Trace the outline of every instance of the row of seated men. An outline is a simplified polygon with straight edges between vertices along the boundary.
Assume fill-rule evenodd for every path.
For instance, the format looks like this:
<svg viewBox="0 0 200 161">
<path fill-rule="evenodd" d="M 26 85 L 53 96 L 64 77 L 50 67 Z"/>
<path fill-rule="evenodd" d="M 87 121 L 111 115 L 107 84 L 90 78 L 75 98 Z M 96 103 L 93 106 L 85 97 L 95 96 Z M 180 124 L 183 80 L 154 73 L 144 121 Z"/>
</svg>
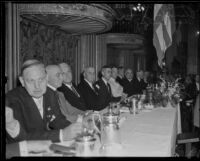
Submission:
<svg viewBox="0 0 200 161">
<path fill-rule="evenodd" d="M 49 65 L 45 68 L 44 64 L 37 60 L 28 60 L 22 64 L 21 73 L 19 77 L 22 86 L 16 88 L 10 91 L 6 95 L 6 154 L 13 156 L 12 154 L 13 147 L 21 147 L 21 142 L 24 148 L 24 141 L 28 141 L 29 144 L 31 139 L 34 145 L 34 140 L 49 140 L 53 142 L 58 142 L 73 139 L 82 129 L 82 125 L 80 121 L 82 117 L 88 113 L 88 109 L 97 110 L 101 110 L 108 106 L 110 102 L 117 102 L 123 99 L 122 95 L 113 96 L 109 82 L 111 75 L 111 68 L 107 66 L 102 67 L 102 78 L 94 83 L 95 73 L 93 67 L 89 67 L 84 70 L 84 80 L 78 85 L 78 89 L 72 82 L 72 74 L 70 66 L 66 63 L 62 63 L 58 65 Z"/>
</svg>

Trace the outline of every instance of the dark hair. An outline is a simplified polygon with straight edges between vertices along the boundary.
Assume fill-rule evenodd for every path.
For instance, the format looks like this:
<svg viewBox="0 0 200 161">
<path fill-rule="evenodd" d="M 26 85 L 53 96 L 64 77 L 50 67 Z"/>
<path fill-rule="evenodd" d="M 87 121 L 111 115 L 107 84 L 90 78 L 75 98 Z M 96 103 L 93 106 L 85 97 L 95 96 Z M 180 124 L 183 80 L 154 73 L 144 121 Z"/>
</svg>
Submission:
<svg viewBox="0 0 200 161">
<path fill-rule="evenodd" d="M 119 66 L 118 69 L 123 69 L 124 67 L 123 66 Z"/>
<path fill-rule="evenodd" d="M 101 67 L 103 68 L 101 69 L 111 68 L 113 67 L 109 65 L 105 65 Z"/>
</svg>

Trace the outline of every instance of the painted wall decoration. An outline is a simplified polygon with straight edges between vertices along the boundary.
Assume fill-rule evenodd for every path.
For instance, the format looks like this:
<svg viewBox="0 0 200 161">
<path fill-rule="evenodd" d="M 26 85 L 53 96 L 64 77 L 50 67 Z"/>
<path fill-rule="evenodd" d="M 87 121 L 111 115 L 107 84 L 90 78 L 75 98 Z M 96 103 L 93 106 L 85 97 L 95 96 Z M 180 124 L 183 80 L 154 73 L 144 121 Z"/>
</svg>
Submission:
<svg viewBox="0 0 200 161">
<path fill-rule="evenodd" d="M 39 59 L 41 61 L 46 65 L 47 64 L 51 64 L 55 63 L 66 62 L 70 64 L 75 71 L 75 67 L 76 55 L 77 42 L 79 38 L 78 36 L 73 36 L 64 32 L 64 31 L 58 29 L 54 27 L 46 26 L 29 20 L 24 18 L 23 17 L 20 23 L 20 62 L 23 62 L 28 59 L 33 58 Z"/>
</svg>

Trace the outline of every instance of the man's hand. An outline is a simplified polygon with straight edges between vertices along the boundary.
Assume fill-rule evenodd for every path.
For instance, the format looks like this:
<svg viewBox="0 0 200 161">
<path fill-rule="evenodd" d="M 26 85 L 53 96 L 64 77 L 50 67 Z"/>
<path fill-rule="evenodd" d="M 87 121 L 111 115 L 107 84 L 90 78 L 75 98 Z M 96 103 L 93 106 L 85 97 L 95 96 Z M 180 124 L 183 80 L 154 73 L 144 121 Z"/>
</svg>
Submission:
<svg viewBox="0 0 200 161">
<path fill-rule="evenodd" d="M 78 122 L 74 122 L 76 123 L 73 123 L 67 127 L 62 130 L 63 140 L 65 141 L 74 139 L 77 135 L 78 134 L 80 134 L 82 130 L 82 123 Z"/>
</svg>

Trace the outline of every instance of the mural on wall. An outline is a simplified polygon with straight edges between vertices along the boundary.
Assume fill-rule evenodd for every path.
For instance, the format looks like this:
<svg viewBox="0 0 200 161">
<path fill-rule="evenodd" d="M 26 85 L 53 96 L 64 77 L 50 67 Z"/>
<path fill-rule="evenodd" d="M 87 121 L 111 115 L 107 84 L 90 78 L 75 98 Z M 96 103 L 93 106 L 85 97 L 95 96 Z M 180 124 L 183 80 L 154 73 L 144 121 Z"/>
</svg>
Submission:
<svg viewBox="0 0 200 161">
<path fill-rule="evenodd" d="M 73 70 L 75 70 L 76 53 L 77 42 L 79 38 L 80 37 L 70 35 L 65 33 L 65 32 L 53 27 L 46 26 L 29 20 L 22 18 L 21 22 L 20 23 L 20 55 L 20 61 L 21 63 L 28 59 L 33 58 L 35 58 L 43 62 L 45 65 L 50 64 L 58 63 L 62 62 L 66 62 L 71 65 Z"/>
</svg>

